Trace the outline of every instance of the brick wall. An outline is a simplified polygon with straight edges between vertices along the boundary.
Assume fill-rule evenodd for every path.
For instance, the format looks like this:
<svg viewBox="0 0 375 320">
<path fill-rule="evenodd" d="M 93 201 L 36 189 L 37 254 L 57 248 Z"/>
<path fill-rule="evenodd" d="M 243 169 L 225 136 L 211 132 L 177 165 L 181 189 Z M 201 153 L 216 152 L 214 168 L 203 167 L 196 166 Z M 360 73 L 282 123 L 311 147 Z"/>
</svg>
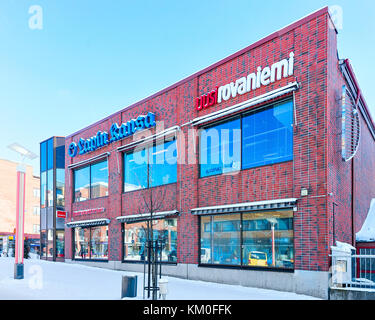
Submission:
<svg viewBox="0 0 375 320">
<path fill-rule="evenodd" d="M 327 214 L 329 221 L 329 244 L 332 245 L 337 241 L 347 242 L 355 245 L 355 233 L 359 231 L 366 217 L 370 205 L 371 199 L 375 197 L 375 141 L 364 119 L 363 114 L 359 111 L 360 119 L 360 130 L 361 130 L 359 147 L 355 156 L 350 160 L 346 162 L 342 160 L 341 151 L 341 107 L 340 102 L 342 86 L 347 85 L 340 69 L 337 57 L 337 42 L 336 33 L 330 21 L 330 26 L 328 36 L 329 41 L 328 90 L 327 100 L 328 104 L 328 146 L 327 150 L 328 154 L 328 192 L 332 192 L 332 196 L 328 197 L 327 202 Z"/>
<path fill-rule="evenodd" d="M 347 227 L 350 203 L 350 166 L 342 162 L 338 156 L 339 141 L 337 136 L 339 124 L 335 94 L 342 81 L 337 65 L 336 46 L 336 36 L 326 8 L 254 44 L 234 55 L 206 69 L 67 138 L 66 150 L 71 142 L 96 135 L 98 130 L 108 131 L 113 122 L 121 123 L 151 111 L 155 113 L 157 122 L 164 121 L 164 128 L 185 124 L 195 118 L 243 101 L 286 85 L 297 80 L 301 86 L 294 94 L 295 110 L 293 161 L 244 170 L 236 174 L 199 178 L 199 168 L 197 163 L 191 163 L 188 159 L 198 160 L 198 134 L 188 125 L 184 125 L 178 138 L 179 160 L 177 171 L 177 183 L 159 187 L 167 190 L 167 198 L 162 211 L 177 209 L 180 213 L 178 224 L 178 263 L 198 263 L 198 218 L 190 213 L 191 209 L 197 207 L 293 197 L 298 198 L 298 210 L 294 213 L 295 269 L 327 271 L 329 267 L 329 247 L 332 243 L 332 221 L 331 209 L 333 201 L 338 204 L 335 227 L 338 239 L 351 239 L 350 231 Z M 121 260 L 121 226 L 114 218 L 120 215 L 137 214 L 143 210 L 142 197 L 143 190 L 122 194 L 122 155 L 115 149 L 132 141 L 135 137 L 127 137 L 106 147 L 73 159 L 66 155 L 66 165 L 93 157 L 104 152 L 109 152 L 109 198 L 87 201 L 77 204 L 71 203 L 72 175 L 70 171 L 66 174 L 67 197 L 66 208 L 69 213 L 77 209 L 104 206 L 107 212 L 91 216 L 92 218 L 107 217 L 111 219 L 109 230 L 109 260 Z M 293 51 L 295 55 L 294 75 L 200 111 L 195 110 L 195 98 L 210 91 L 216 87 L 231 82 L 256 70 L 257 66 L 266 66 L 285 58 Z M 69 229 L 66 238 L 66 258 L 71 258 L 71 239 Z M 300 198 L 300 188 L 308 188 L 308 196 Z M 333 192 L 334 198 L 327 197 L 327 192 Z M 359 211 L 365 211 L 360 200 Z M 363 220 L 362 212 L 357 220 Z M 367 159 L 361 158 L 359 165 Z M 368 169 L 372 168 L 372 163 L 368 163 Z"/>
</svg>

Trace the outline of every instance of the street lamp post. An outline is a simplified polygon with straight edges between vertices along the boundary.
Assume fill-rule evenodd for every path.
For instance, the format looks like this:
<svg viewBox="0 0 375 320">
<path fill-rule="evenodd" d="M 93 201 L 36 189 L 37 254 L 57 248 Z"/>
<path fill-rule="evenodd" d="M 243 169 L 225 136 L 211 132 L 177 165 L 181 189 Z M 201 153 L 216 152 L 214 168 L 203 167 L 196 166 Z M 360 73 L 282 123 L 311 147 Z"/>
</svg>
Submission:
<svg viewBox="0 0 375 320">
<path fill-rule="evenodd" d="M 9 144 L 8 148 L 18 153 L 21 157 L 21 163 L 17 167 L 17 178 L 16 219 L 15 251 L 14 279 L 24 279 L 24 267 L 23 263 L 24 255 L 24 222 L 25 200 L 26 167 L 24 163 L 26 158 L 32 160 L 38 157 L 37 155 L 18 144 L 14 143 L 10 145 Z"/>
</svg>

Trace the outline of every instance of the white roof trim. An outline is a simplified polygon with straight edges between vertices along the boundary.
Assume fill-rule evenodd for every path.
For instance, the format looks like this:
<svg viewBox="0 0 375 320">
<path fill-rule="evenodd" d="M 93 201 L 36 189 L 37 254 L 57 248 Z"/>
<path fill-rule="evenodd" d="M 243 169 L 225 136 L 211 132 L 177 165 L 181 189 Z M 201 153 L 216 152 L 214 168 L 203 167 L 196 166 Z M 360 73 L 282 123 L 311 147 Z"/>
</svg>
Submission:
<svg viewBox="0 0 375 320">
<path fill-rule="evenodd" d="M 222 117 L 229 115 L 247 108 L 260 103 L 265 102 L 283 95 L 296 90 L 300 87 L 296 81 L 285 86 L 271 91 L 262 95 L 258 96 L 237 104 L 209 114 L 193 119 L 190 123 L 194 126 L 202 124 L 216 119 Z"/>
<path fill-rule="evenodd" d="M 82 220 L 74 221 L 66 223 L 66 226 L 69 227 L 83 226 L 88 225 L 86 226 L 93 225 L 103 225 L 108 224 L 110 223 L 110 219 L 104 218 L 100 219 Z"/>
<path fill-rule="evenodd" d="M 155 134 L 130 143 L 119 147 L 117 149 L 119 152 L 133 147 L 139 144 L 146 143 L 150 141 L 152 141 L 156 139 L 170 135 L 175 135 L 176 133 L 180 128 L 178 125 L 171 127 L 164 130 Z"/>
<path fill-rule="evenodd" d="M 119 216 L 115 218 L 120 221 L 135 220 L 149 220 L 151 217 L 151 213 L 145 213 L 143 214 L 137 214 L 133 215 Z M 167 216 L 176 215 L 179 213 L 177 210 L 173 210 L 171 211 L 157 212 L 153 213 L 153 218 L 157 219 L 158 218 L 162 218 Z"/>
<path fill-rule="evenodd" d="M 69 165 L 68 166 L 69 169 L 75 168 L 92 162 L 104 158 L 108 157 L 110 154 L 110 152 L 107 152 L 100 154 L 91 158 Z"/>
<path fill-rule="evenodd" d="M 214 206 L 206 207 L 195 208 L 191 209 L 191 214 L 205 214 L 220 213 L 241 211 L 273 209 L 281 208 L 276 206 L 282 204 L 292 207 L 296 204 L 297 198 L 287 198 L 285 199 L 267 200 L 261 201 L 241 203 L 225 205 Z"/>
</svg>

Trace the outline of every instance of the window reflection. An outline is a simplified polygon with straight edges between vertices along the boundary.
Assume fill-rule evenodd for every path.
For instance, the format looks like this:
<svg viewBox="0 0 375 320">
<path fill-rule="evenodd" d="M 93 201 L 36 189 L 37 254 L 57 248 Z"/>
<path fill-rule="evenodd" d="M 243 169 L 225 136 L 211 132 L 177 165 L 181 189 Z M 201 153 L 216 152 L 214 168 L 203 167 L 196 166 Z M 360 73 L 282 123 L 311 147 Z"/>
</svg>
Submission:
<svg viewBox="0 0 375 320">
<path fill-rule="evenodd" d="M 199 162 L 200 160 L 200 176 L 203 177 L 232 172 L 233 171 L 286 161 L 293 159 L 293 101 L 286 101 L 241 115 L 236 119 L 216 124 L 208 127 L 201 130 L 199 143 L 200 149 Z"/>
<path fill-rule="evenodd" d="M 52 258 L 53 256 L 53 229 L 49 229 L 47 233 L 47 257 Z"/>
<path fill-rule="evenodd" d="M 200 218 L 201 228 L 201 243 L 200 262 L 205 264 L 221 264 L 251 266 L 283 268 L 294 268 L 293 233 L 293 212 L 290 210 L 281 210 L 279 211 L 274 211 L 254 212 L 241 214 L 232 214 L 209 216 L 203 216 Z M 242 231 L 240 227 L 242 219 Z"/>
<path fill-rule="evenodd" d="M 90 228 L 82 228 L 78 227 L 74 229 L 75 249 L 74 255 L 75 259 L 88 259 L 89 257 L 89 248 L 90 232 Z"/>
<path fill-rule="evenodd" d="M 74 170 L 74 187 L 75 193 L 74 202 L 86 201 L 85 200 L 108 196 L 108 161 L 107 160 L 92 164 L 86 167 Z"/>
<path fill-rule="evenodd" d="M 242 118 L 242 141 L 243 139 L 242 161 L 243 169 L 290 160 L 293 158 L 293 103 L 288 101 L 250 114 Z"/>
<path fill-rule="evenodd" d="M 147 180 L 148 175 L 147 168 L 147 149 L 143 149 L 132 153 L 124 154 L 124 192 L 131 191 L 146 188 L 148 187 Z"/>
<path fill-rule="evenodd" d="M 52 138 L 47 141 L 47 170 L 53 169 L 53 163 L 54 153 L 54 149 L 53 145 L 54 139 Z"/>
<path fill-rule="evenodd" d="M 235 171 L 241 169 L 241 119 L 236 119 L 229 121 L 202 130 L 200 136 L 200 171 L 201 177 L 203 177 Z"/>
<path fill-rule="evenodd" d="M 93 259 L 108 259 L 108 235 L 107 233 L 108 227 L 98 226 L 96 227 L 91 227 L 91 254 L 90 258 Z"/>
<path fill-rule="evenodd" d="M 249 265 L 259 265 L 271 267 L 293 268 L 294 263 L 293 244 L 293 215 L 292 211 L 279 211 L 270 213 L 271 212 L 248 213 L 243 215 L 243 238 L 244 244 L 243 259 L 243 263 Z M 261 254 L 263 258 L 253 258 L 252 256 Z"/>
<path fill-rule="evenodd" d="M 124 154 L 124 192 L 125 192 L 177 182 L 177 157 L 176 140 L 167 141 L 167 142 L 151 146 L 145 147 L 141 150 L 139 150 L 129 153 Z"/>
<path fill-rule="evenodd" d="M 74 182 L 75 198 L 75 202 L 84 201 L 90 198 L 90 167 L 86 167 L 84 168 L 78 169 L 74 171 Z"/>
<path fill-rule="evenodd" d="M 234 215 L 220 215 L 208 217 L 202 217 L 203 234 L 201 238 L 201 262 L 204 263 L 235 265 L 241 264 L 240 231 L 240 214 Z"/>
<path fill-rule="evenodd" d="M 65 200 L 65 171 L 66 170 L 57 168 L 56 171 L 56 202 L 57 206 L 64 207 L 65 203 L 64 198 Z"/>
<path fill-rule="evenodd" d="M 60 258 L 62 257 L 63 259 L 64 255 L 64 230 L 56 230 L 56 257 Z"/>
<path fill-rule="evenodd" d="M 40 198 L 41 208 L 45 208 L 46 206 L 46 201 L 47 183 L 47 172 L 42 172 L 41 175 L 41 196 Z"/>
<path fill-rule="evenodd" d="M 53 178 L 54 180 L 53 173 L 53 169 L 47 171 L 47 195 L 48 207 L 53 207 L 54 201 L 54 193 Z"/>
<path fill-rule="evenodd" d="M 42 143 L 41 142 L 40 149 L 40 168 L 41 172 L 45 172 L 47 169 L 47 143 L 46 141 Z"/>
<path fill-rule="evenodd" d="M 41 251 L 41 256 L 42 258 L 46 258 L 47 256 L 47 235 L 45 230 L 44 230 L 42 231 L 41 232 L 41 237 L 40 241 Z"/>
<path fill-rule="evenodd" d="M 176 140 L 172 141 L 166 142 L 163 144 L 159 144 L 150 148 L 149 149 L 149 166 L 150 186 L 152 187 L 177 182 L 177 157 Z"/>
<path fill-rule="evenodd" d="M 96 198 L 101 197 L 108 196 L 108 161 L 104 161 L 91 165 L 91 198 Z"/>
<path fill-rule="evenodd" d="M 74 249 L 74 259 L 94 259 L 98 260 L 102 259 L 104 260 L 108 259 L 108 226 L 97 226 L 93 227 L 78 227 L 74 229 L 74 241 L 75 245 Z"/>
<path fill-rule="evenodd" d="M 148 237 L 148 233 L 147 221 L 141 221 L 143 222 L 127 223 L 124 224 L 124 260 L 131 261 L 142 261 L 147 260 L 146 245 Z M 163 262 L 177 262 L 177 218 L 172 218 L 170 219 L 157 219 L 153 221 L 153 239 L 158 240 L 162 245 L 161 257 Z"/>
</svg>

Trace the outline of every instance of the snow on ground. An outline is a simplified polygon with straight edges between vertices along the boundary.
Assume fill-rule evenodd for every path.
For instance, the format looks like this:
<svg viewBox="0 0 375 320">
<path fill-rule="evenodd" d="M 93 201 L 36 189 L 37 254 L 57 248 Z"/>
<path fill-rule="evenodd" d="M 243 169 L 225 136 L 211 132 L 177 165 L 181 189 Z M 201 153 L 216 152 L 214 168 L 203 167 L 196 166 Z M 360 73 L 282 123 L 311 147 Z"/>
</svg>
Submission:
<svg viewBox="0 0 375 320">
<path fill-rule="evenodd" d="M 81 265 L 47 261 L 36 259 L 29 259 L 24 261 L 24 279 L 20 280 L 14 279 L 14 258 L 0 257 L 0 300 L 10 299 L 15 300 L 27 300 L 31 299 L 50 300 L 119 300 L 121 296 L 121 289 L 122 275 L 138 275 L 137 294 L 137 299 L 143 299 L 143 273 L 118 271 Z M 236 285 L 230 285 L 199 281 L 181 279 L 173 277 L 166 277 L 169 282 L 167 299 L 172 300 L 309 300 L 317 298 L 288 292 L 245 287 Z"/>
</svg>

